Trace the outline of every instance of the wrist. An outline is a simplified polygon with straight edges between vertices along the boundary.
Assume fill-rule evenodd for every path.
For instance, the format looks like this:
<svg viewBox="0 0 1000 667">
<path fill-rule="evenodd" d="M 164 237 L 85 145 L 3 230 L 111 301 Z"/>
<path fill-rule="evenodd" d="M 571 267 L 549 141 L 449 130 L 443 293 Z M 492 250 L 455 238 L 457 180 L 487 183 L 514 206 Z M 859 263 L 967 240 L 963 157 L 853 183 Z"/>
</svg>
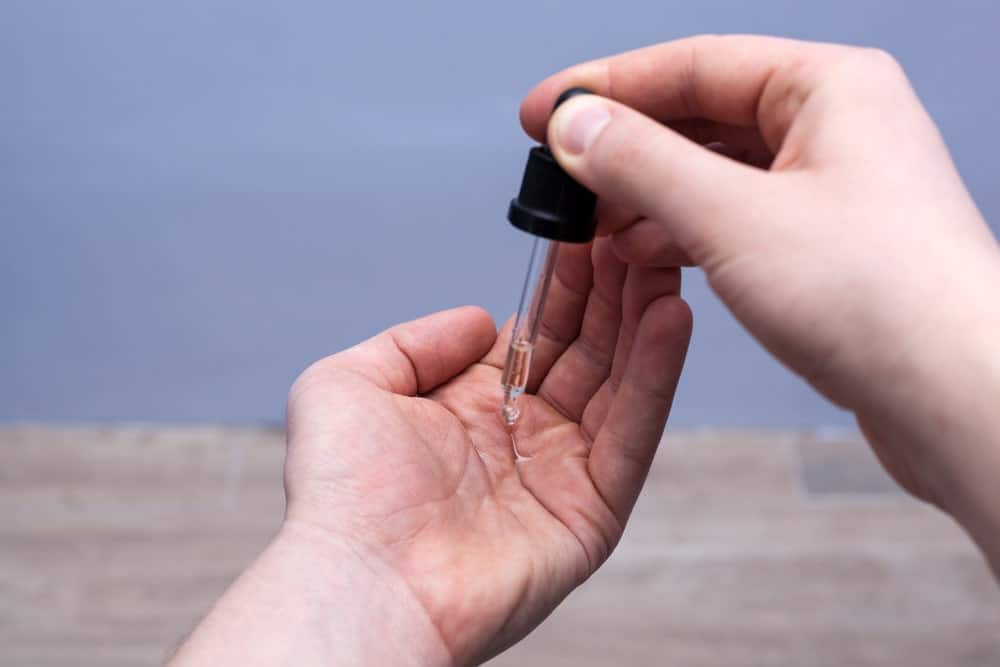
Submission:
<svg viewBox="0 0 1000 667">
<path fill-rule="evenodd" d="M 280 531 L 256 561 L 235 581 L 169 663 L 174 667 L 228 664 L 253 665 L 297 664 L 449 665 L 453 662 L 433 623 L 407 586 L 377 560 L 349 542 L 308 524 L 286 520 Z"/>
<path fill-rule="evenodd" d="M 312 614 L 329 646 L 335 651 L 334 657 L 341 659 L 346 655 L 356 658 L 359 664 L 385 665 L 453 665 L 453 660 L 434 623 L 407 583 L 369 549 L 345 537 L 334 535 L 319 526 L 287 518 L 269 550 L 274 549 L 275 557 L 296 565 L 296 588 L 313 600 Z"/>
<path fill-rule="evenodd" d="M 974 269 L 971 260 L 962 275 L 925 303 L 930 324 L 913 328 L 900 347 L 905 348 L 895 372 L 876 380 L 886 384 L 882 403 L 873 405 L 866 419 L 859 411 L 859 420 L 868 425 L 875 424 L 877 438 L 901 455 L 920 496 L 931 501 L 952 515 L 972 536 L 1000 576 L 1000 488 L 996 481 L 1000 476 L 1000 364 L 1000 308 L 993 307 L 992 286 L 1000 284 L 1000 263 L 993 261 Z"/>
<path fill-rule="evenodd" d="M 996 573 L 1000 576 L 1000 479 L 1000 350 L 1000 318 L 989 330 L 984 327 L 969 331 L 951 353 L 947 369 L 939 373 L 950 377 L 939 381 L 937 404 L 926 408 L 928 419 L 936 428 L 929 433 L 924 449 L 934 452 L 926 460 L 934 471 L 935 495 L 940 505 L 963 526 L 984 552 Z"/>
</svg>

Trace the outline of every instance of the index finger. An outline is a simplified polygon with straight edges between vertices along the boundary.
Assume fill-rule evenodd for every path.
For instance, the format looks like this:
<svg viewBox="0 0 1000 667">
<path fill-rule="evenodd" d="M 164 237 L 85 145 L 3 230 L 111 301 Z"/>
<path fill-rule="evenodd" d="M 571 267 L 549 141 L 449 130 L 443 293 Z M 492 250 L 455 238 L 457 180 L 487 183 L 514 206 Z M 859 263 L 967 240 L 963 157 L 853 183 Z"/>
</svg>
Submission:
<svg viewBox="0 0 1000 667">
<path fill-rule="evenodd" d="M 725 36 L 706 35 L 668 42 L 577 65 L 548 78 L 531 91 L 521 106 L 521 123 L 529 135 L 544 142 L 547 123 L 556 99 L 564 90 L 576 86 L 586 87 L 599 95 L 616 100 L 650 117 L 665 123 L 688 118 L 705 118 L 716 122 L 743 127 L 758 126 L 766 139 L 781 139 L 796 109 L 782 109 L 782 102 L 797 93 L 805 94 L 816 66 L 844 50 L 843 46 L 770 37 L 737 35 Z"/>
</svg>

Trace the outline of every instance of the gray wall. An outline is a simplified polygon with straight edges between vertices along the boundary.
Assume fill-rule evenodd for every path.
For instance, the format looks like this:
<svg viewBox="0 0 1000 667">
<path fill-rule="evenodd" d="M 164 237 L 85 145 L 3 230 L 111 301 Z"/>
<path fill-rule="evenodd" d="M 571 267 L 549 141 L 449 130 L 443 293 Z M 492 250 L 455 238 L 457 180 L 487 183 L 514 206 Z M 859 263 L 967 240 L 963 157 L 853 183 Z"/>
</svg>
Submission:
<svg viewBox="0 0 1000 667">
<path fill-rule="evenodd" d="M 516 122 L 519 99 L 542 76 L 580 60 L 698 32 L 757 32 L 882 46 L 900 57 L 941 128 L 974 195 L 988 218 L 1000 220 L 993 161 L 1000 148 L 997 131 L 1000 8 L 993 2 L 595 2 L 249 2 L 245 0 L 147 2 L 0 0 L 0 420 L 138 420 L 279 421 L 288 384 L 306 364 L 401 320 L 462 303 L 480 303 L 501 319 L 513 309 L 529 241 L 504 222 L 506 202 L 516 189 L 528 143 Z M 695 336 L 673 417 L 676 424 L 804 425 L 849 423 L 849 418 L 811 394 L 802 382 L 768 359 L 720 307 L 695 270 L 684 277 L 696 318 Z"/>
</svg>

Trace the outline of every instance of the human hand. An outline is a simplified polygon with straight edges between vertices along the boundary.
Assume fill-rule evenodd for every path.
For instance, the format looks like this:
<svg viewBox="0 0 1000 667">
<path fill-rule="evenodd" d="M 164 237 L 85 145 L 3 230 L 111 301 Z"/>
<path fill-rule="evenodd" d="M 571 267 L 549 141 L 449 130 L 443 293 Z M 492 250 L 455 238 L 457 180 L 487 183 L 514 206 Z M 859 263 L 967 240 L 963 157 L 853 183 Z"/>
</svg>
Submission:
<svg viewBox="0 0 1000 667">
<path fill-rule="evenodd" d="M 773 354 L 837 404 L 852 410 L 886 468 L 906 489 L 953 512 L 998 562 L 1000 515 L 994 487 L 1000 460 L 996 406 L 1000 395 L 1000 315 L 995 294 L 1000 278 L 996 243 L 961 182 L 935 126 L 924 111 L 895 60 L 880 51 L 761 37 L 707 37 L 672 42 L 572 67 L 544 81 L 523 101 L 521 122 L 533 137 L 547 139 L 562 167 L 600 196 L 600 233 L 611 234 L 617 255 L 637 265 L 662 266 L 692 263 L 702 266 L 713 289 L 734 314 Z M 601 96 L 573 97 L 548 118 L 556 96 L 571 86 L 586 86 Z"/>
<path fill-rule="evenodd" d="M 499 414 L 500 380 L 510 325 L 498 337 L 489 315 L 475 308 L 451 310 L 395 327 L 366 342 L 312 365 L 296 382 L 289 396 L 285 479 L 288 504 L 285 534 L 324 534 L 354 551 L 395 593 L 397 607 L 409 600 L 422 616 L 413 626 L 425 628 L 421 641 L 442 646 L 457 665 L 483 660 L 521 639 L 606 559 L 621 535 L 660 438 L 684 358 L 691 327 L 689 310 L 679 296 L 679 270 L 629 267 L 614 256 L 606 240 L 592 246 L 562 246 L 536 349 L 522 418 L 515 433 L 519 461 Z M 374 623 L 363 629 L 388 642 L 401 633 Z"/>
</svg>

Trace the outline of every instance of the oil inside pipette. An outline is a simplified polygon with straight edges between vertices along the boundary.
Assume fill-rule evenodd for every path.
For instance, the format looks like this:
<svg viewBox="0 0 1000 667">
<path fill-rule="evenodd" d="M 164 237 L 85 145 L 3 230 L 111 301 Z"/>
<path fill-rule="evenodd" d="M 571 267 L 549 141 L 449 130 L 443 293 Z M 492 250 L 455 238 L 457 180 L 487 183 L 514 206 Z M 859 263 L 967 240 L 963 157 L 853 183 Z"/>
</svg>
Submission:
<svg viewBox="0 0 1000 667">
<path fill-rule="evenodd" d="M 516 424 L 521 412 L 519 401 L 525 390 L 527 384 L 534 349 L 534 345 L 528 340 L 514 340 L 510 344 L 501 382 L 503 389 L 503 401 L 501 409 L 501 415 L 508 428 L 512 428 Z"/>
</svg>

